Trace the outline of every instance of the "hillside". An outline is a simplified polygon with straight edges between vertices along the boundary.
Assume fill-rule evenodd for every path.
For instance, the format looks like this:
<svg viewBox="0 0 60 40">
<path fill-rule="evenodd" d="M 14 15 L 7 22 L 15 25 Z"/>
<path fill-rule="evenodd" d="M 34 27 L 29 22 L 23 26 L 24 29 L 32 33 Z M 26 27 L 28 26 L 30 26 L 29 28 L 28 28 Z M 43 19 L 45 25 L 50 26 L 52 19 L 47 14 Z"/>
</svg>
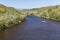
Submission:
<svg viewBox="0 0 60 40">
<path fill-rule="evenodd" d="M 60 6 L 58 5 L 54 6 L 50 6 L 46 7 L 36 8 L 25 10 L 25 12 L 29 15 L 34 15 L 40 17 L 49 19 L 56 20 L 60 21 Z"/>
<path fill-rule="evenodd" d="M 1 29 L 12 26 L 13 25 L 15 25 L 22 22 L 25 18 L 26 16 L 25 15 L 21 13 L 21 11 L 16 9 L 12 7 L 8 7 L 4 5 L 0 4 L 0 29 Z"/>
</svg>

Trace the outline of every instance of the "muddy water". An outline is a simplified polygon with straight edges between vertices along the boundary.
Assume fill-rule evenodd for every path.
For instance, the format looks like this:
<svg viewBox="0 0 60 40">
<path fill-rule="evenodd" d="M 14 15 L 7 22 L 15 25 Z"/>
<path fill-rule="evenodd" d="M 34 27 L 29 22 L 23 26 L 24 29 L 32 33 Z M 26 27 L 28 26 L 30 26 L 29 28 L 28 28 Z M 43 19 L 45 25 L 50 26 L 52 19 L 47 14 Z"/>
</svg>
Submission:
<svg viewBox="0 0 60 40">
<path fill-rule="evenodd" d="M 0 40 L 60 40 L 60 22 L 57 22 L 49 20 L 44 19 L 34 16 L 28 16 L 24 22 L 20 24 L 19 24 L 16 26 L 8 28 L 2 31 L 0 31 Z"/>
</svg>

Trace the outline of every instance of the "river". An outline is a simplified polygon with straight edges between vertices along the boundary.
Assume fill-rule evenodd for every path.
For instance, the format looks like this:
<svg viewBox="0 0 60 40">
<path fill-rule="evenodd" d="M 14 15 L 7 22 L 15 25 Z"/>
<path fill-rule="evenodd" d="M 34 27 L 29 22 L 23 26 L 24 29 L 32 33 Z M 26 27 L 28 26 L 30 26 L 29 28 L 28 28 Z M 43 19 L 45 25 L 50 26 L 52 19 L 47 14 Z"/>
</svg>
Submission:
<svg viewBox="0 0 60 40">
<path fill-rule="evenodd" d="M 5 29 L 1 31 L 0 32 L 0 40 L 60 40 L 60 22 L 58 22 L 54 21 L 41 18 L 34 16 L 28 16 L 25 21 L 21 23 L 16 26 Z"/>
</svg>

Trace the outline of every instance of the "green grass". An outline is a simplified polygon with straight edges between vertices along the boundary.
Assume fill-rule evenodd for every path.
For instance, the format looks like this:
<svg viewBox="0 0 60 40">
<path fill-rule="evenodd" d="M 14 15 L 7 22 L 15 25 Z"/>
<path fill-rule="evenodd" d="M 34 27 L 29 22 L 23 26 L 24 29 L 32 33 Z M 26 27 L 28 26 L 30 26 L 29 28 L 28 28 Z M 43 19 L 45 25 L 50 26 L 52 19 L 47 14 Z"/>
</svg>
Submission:
<svg viewBox="0 0 60 40">
<path fill-rule="evenodd" d="M 16 9 L 12 7 L 7 7 L 1 4 L 0 5 L 0 29 L 7 28 L 5 27 L 10 27 L 17 24 L 22 22 L 25 18 L 26 16 L 24 13 L 23 15 L 21 11 Z"/>
<path fill-rule="evenodd" d="M 60 6 L 58 5 L 54 6 L 51 6 L 39 8 L 35 8 L 26 10 L 24 10 L 29 12 L 27 12 L 30 16 L 32 14 L 33 15 L 44 18 L 53 20 L 60 21 Z"/>
</svg>

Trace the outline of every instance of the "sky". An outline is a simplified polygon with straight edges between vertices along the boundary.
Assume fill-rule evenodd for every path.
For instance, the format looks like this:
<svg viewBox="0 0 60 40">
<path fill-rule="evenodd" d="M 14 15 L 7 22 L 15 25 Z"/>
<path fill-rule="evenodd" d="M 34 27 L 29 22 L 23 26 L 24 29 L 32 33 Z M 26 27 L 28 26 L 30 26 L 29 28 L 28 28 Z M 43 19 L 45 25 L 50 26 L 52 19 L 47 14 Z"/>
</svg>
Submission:
<svg viewBox="0 0 60 40">
<path fill-rule="evenodd" d="M 29 9 L 34 8 L 38 8 L 46 6 L 59 5 L 60 5 L 60 0 L 0 0 L 0 4 L 5 4 L 3 5 L 14 7 L 18 9 Z"/>
</svg>

